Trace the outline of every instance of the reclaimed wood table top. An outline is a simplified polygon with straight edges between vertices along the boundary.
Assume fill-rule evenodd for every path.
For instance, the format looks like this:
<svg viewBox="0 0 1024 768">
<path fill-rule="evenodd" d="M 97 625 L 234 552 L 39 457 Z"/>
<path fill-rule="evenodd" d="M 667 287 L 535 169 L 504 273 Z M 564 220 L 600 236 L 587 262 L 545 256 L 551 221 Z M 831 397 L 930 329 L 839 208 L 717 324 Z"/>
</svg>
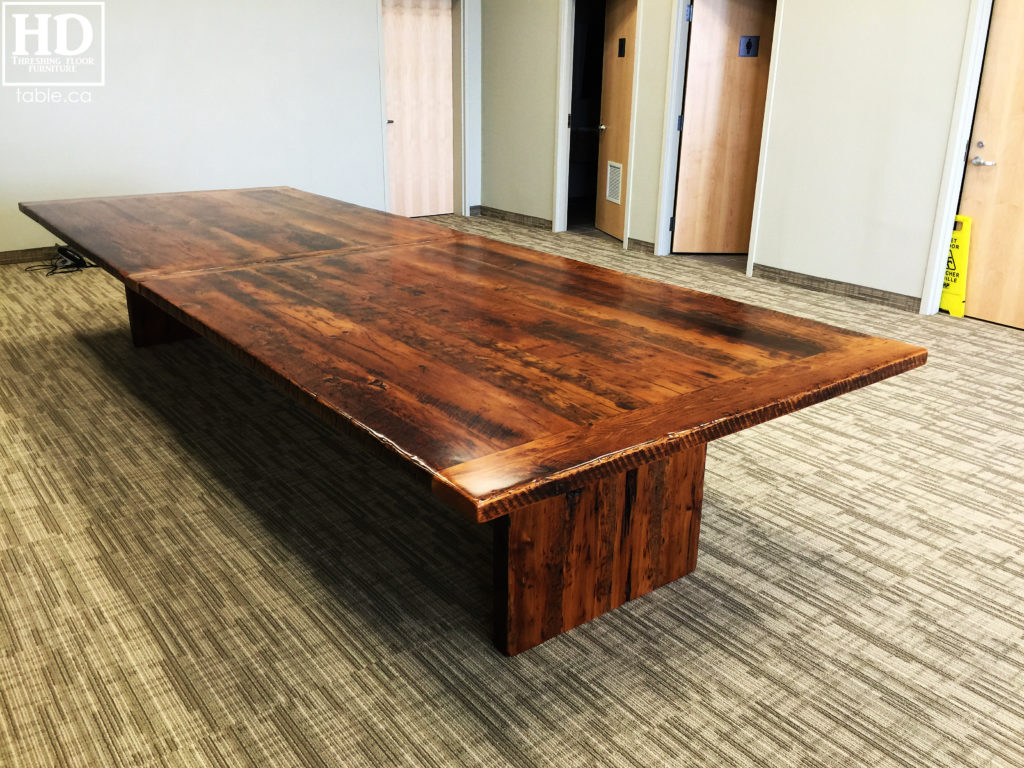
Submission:
<svg viewBox="0 0 1024 768">
<path fill-rule="evenodd" d="M 285 188 L 254 189 L 26 203 L 21 210 L 161 308 L 285 386 L 299 391 L 350 431 L 383 446 L 427 475 L 437 496 L 476 520 L 485 521 L 594 480 L 708 441 L 924 364 L 927 352 L 923 348 L 869 336 L 706 294 Z"/>
</svg>

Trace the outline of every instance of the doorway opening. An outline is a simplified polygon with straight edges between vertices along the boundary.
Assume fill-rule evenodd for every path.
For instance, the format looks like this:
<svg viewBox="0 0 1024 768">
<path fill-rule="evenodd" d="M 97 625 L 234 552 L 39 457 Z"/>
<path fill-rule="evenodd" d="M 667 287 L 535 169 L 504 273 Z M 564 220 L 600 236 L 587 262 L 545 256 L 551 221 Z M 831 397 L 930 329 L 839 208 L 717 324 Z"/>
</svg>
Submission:
<svg viewBox="0 0 1024 768">
<path fill-rule="evenodd" d="M 605 0 L 576 3 L 573 34 L 572 83 L 570 110 L 569 168 L 567 226 L 571 230 L 594 229 L 596 215 L 603 62 L 603 50 L 605 19 Z"/>
<path fill-rule="evenodd" d="M 568 229 L 569 198 L 573 196 L 574 231 L 603 237 L 607 235 L 625 244 L 627 214 L 630 197 L 630 137 L 634 115 L 633 100 L 637 37 L 638 0 L 561 0 L 559 90 L 553 229 L 557 232 Z"/>
</svg>

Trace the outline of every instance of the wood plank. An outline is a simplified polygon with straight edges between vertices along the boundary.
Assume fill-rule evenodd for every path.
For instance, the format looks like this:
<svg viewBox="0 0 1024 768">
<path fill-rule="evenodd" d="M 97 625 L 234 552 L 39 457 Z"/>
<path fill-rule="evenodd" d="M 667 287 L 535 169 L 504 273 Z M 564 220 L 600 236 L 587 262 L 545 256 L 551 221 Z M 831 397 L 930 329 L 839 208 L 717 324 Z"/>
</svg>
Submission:
<svg viewBox="0 0 1024 768">
<path fill-rule="evenodd" d="M 696 565 L 706 446 L 700 445 L 516 510 L 494 523 L 495 609 L 495 644 L 509 655 L 522 652 L 693 571 Z"/>
<path fill-rule="evenodd" d="M 194 270 L 243 266 L 247 264 L 291 258 L 317 252 L 346 250 L 450 238 L 453 231 L 427 222 L 421 222 L 286 188 L 268 188 L 85 199 L 51 202 L 21 203 L 20 209 L 64 241 L 123 280 L 134 283 L 151 276 Z"/>
<path fill-rule="evenodd" d="M 642 365 L 646 370 L 656 358 L 658 366 L 649 381 L 681 393 L 706 384 L 708 380 L 726 380 L 796 356 L 777 346 L 800 343 L 793 335 L 776 337 L 776 348 L 762 349 L 734 340 L 734 330 L 724 325 L 720 317 L 710 322 L 702 321 L 700 313 L 679 310 L 680 321 L 694 331 L 684 336 L 661 316 L 667 311 L 654 302 L 639 303 L 620 286 L 616 299 L 604 292 L 601 282 L 591 282 L 577 263 L 572 263 L 573 281 L 569 287 L 551 281 L 565 278 L 565 274 L 528 276 L 526 270 L 508 270 L 488 264 L 475 263 L 480 249 L 475 243 L 467 255 L 461 242 L 452 242 L 438 249 L 430 245 L 400 250 L 404 274 L 426 273 L 431 289 L 478 297 L 483 306 L 481 315 L 506 321 L 505 307 L 515 317 L 521 314 L 528 318 L 532 335 L 548 344 L 556 344 L 578 358 L 596 359 L 606 367 L 610 360 L 619 359 L 620 364 L 605 370 L 621 370 L 635 380 L 633 366 Z M 800 346 L 804 354 L 821 349 L 812 343 Z M 593 290 L 587 299 L 586 288 L 593 286 Z"/>
<path fill-rule="evenodd" d="M 572 426 L 572 422 L 514 391 L 462 373 L 449 362 L 388 335 L 378 326 L 364 326 L 352 319 L 342 295 L 330 292 L 311 297 L 270 276 L 266 268 L 148 280 L 144 285 L 147 293 L 181 309 L 196 322 L 227 339 L 243 353 L 272 363 L 283 375 L 327 405 L 365 425 L 438 470 L 452 457 L 484 454 L 527 441 L 532 434 Z"/>
<path fill-rule="evenodd" d="M 496 268 L 482 274 L 495 283 L 519 289 L 522 296 L 549 311 L 558 311 L 558 306 L 571 307 L 572 311 L 606 327 L 620 327 L 632 334 L 656 331 L 658 342 L 667 348 L 682 349 L 699 346 L 699 357 L 732 361 L 747 359 L 796 359 L 824 351 L 822 334 L 859 336 L 863 334 L 673 285 L 474 236 L 458 235 L 451 243 L 427 244 L 415 251 L 449 254 L 461 269 L 459 280 L 479 284 L 478 268 L 460 260 L 467 259 Z"/>
<path fill-rule="evenodd" d="M 539 385 L 580 388 L 589 393 L 585 399 L 553 404 L 552 408 L 567 408 L 587 419 L 587 401 L 603 401 L 617 410 L 629 410 L 707 385 L 708 380 L 735 377 L 738 372 L 694 358 L 677 362 L 632 334 L 608 330 L 578 319 L 573 314 L 529 311 L 520 293 L 487 283 L 466 284 L 462 279 L 449 277 L 459 274 L 460 265 L 449 259 L 447 249 L 424 250 L 423 259 L 413 260 L 405 248 L 379 253 L 361 253 L 357 259 L 346 256 L 323 257 L 314 272 L 298 267 L 282 267 L 274 272 L 295 271 L 288 280 L 301 290 L 325 291 L 351 299 L 345 310 L 353 317 L 400 334 L 411 334 L 424 322 L 430 327 L 415 343 L 436 350 L 454 364 L 464 364 L 467 373 L 485 378 L 506 372 L 511 376 L 533 378 L 509 382 L 517 387 L 533 388 Z M 653 356 L 659 356 L 659 368 L 648 377 L 638 378 L 634 370 L 650 363 Z M 383 299 L 381 274 L 392 276 L 386 279 L 397 299 L 389 302 Z M 539 396 L 562 398 L 562 393 L 542 391 Z"/>
<path fill-rule="evenodd" d="M 464 375 L 508 389 L 577 424 L 669 398 L 679 393 L 663 387 L 628 380 L 624 377 L 609 383 L 608 370 L 593 366 L 590 375 L 581 372 L 566 360 L 532 354 L 530 350 L 550 346 L 548 340 L 534 336 L 528 324 L 518 325 L 513 307 L 498 320 L 501 300 L 492 294 L 472 294 L 439 284 L 430 292 L 410 289 L 401 303 L 391 303 L 385 312 L 372 296 L 376 270 L 372 267 L 358 272 L 333 268 L 339 259 L 323 259 L 315 273 L 284 267 L 266 271 L 309 295 L 328 293 L 332 299 L 346 298 L 346 315 L 362 325 L 382 331 L 389 337 L 441 359 Z M 417 275 L 414 266 L 404 262 L 401 277 L 413 284 Z M 639 398 L 637 392 L 651 392 L 651 400 Z"/>
</svg>

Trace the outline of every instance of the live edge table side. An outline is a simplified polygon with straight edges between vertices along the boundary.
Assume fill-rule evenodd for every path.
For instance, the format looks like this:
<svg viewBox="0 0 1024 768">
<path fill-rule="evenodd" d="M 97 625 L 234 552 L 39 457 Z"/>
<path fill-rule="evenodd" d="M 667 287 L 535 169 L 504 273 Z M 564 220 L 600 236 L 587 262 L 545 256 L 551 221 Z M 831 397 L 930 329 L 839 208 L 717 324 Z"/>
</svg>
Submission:
<svg viewBox="0 0 1024 768">
<path fill-rule="evenodd" d="M 926 350 L 846 330 L 286 188 L 266 188 L 25 203 L 22 211 L 125 283 L 133 341 L 140 346 L 202 335 L 275 382 L 338 427 L 364 440 L 423 478 L 437 497 L 475 521 L 494 526 L 495 643 L 508 654 L 519 653 L 692 571 L 696 564 L 706 446 L 708 441 L 914 368 L 926 362 Z"/>
</svg>

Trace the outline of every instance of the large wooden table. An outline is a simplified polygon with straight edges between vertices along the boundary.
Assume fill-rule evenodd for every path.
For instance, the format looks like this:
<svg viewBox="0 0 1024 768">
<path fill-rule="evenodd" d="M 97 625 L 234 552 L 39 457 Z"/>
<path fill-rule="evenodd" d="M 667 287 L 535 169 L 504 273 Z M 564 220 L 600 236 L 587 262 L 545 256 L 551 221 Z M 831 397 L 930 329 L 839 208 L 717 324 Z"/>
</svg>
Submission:
<svg viewBox="0 0 1024 768">
<path fill-rule="evenodd" d="M 331 422 L 422 476 L 436 496 L 472 520 L 494 526 L 495 640 L 504 652 L 515 654 L 693 571 L 696 564 L 706 445 L 708 441 L 924 364 L 924 350 L 503 243 L 285 188 L 241 190 L 24 203 L 21 210 L 125 283 L 132 338 L 140 346 L 203 335 L 278 384 Z"/>
</svg>

